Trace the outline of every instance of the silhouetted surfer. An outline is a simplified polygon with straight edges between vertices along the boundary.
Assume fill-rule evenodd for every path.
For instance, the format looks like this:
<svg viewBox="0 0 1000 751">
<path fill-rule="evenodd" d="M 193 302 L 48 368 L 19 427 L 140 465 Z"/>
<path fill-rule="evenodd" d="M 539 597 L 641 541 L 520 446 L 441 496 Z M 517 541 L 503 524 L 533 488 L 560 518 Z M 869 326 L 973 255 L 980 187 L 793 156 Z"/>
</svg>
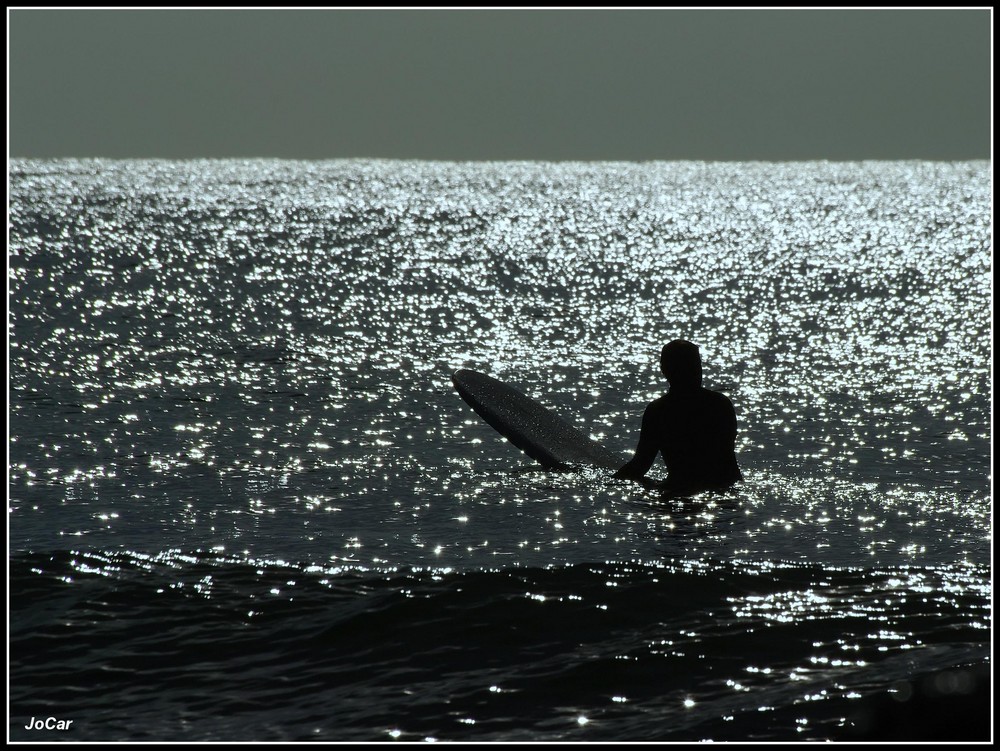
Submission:
<svg viewBox="0 0 1000 751">
<path fill-rule="evenodd" d="M 686 494 L 708 489 L 725 488 L 742 479 L 735 455 L 736 415 L 732 403 L 724 394 L 702 388 L 702 366 L 698 346 L 683 340 L 675 340 L 664 346 L 661 355 L 661 369 L 670 384 L 669 392 L 648 405 L 643 416 L 639 441 L 634 457 L 616 472 L 617 477 L 641 480 L 653 464 L 657 453 L 661 453 L 668 470 L 668 480 L 661 487 L 670 494 Z"/>
</svg>

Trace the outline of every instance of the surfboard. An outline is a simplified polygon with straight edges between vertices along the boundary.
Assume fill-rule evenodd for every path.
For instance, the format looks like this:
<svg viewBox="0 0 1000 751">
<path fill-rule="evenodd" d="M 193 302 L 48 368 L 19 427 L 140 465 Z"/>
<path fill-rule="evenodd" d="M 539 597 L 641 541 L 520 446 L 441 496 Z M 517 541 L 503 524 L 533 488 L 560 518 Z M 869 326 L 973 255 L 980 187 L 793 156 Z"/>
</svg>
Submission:
<svg viewBox="0 0 1000 751">
<path fill-rule="evenodd" d="M 479 416 L 524 453 L 547 468 L 569 468 L 583 466 L 616 469 L 625 464 L 622 459 L 538 402 L 512 387 L 482 373 L 465 369 L 454 372 L 452 379 L 455 387 L 461 397 Z"/>
</svg>

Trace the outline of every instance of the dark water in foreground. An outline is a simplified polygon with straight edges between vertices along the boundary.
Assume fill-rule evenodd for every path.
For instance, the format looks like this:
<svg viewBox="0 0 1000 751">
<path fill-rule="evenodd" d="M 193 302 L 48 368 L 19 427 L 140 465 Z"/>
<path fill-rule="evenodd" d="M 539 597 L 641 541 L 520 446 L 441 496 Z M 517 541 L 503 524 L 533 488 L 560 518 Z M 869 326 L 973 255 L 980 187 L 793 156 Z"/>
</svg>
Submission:
<svg viewBox="0 0 1000 751">
<path fill-rule="evenodd" d="M 21 740 L 765 740 L 982 738 L 990 732 L 991 613 L 990 376 L 991 167 L 988 163 L 568 164 L 12 161 L 10 165 L 10 738 Z M 512 382 L 627 457 L 644 404 L 663 389 L 654 367 L 660 344 L 678 336 L 701 344 L 708 386 L 726 391 L 738 408 L 744 484 L 732 491 L 671 502 L 600 472 L 541 472 L 476 417 L 450 388 L 450 372 L 468 366 Z M 68 730 L 25 730 L 31 717 L 74 721 Z"/>
</svg>

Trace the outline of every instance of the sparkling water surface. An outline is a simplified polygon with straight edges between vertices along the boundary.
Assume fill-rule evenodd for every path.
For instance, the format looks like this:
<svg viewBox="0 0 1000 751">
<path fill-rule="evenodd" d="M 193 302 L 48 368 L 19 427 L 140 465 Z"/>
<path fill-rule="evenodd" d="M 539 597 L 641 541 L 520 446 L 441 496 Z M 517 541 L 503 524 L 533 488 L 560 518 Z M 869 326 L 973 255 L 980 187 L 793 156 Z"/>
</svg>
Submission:
<svg viewBox="0 0 1000 751">
<path fill-rule="evenodd" d="M 988 659 L 990 638 L 991 164 L 982 162 L 543 164 L 545 163 L 10 161 L 9 296 L 11 643 L 33 657 L 12 665 L 11 733 L 16 737 L 31 714 L 76 712 L 75 739 L 486 739 L 829 738 L 843 727 L 851 701 L 914 672 Z M 657 369 L 661 344 L 681 336 L 700 344 L 708 386 L 728 393 L 739 416 L 738 456 L 747 481 L 731 491 L 671 501 L 598 470 L 564 473 L 541 470 L 478 418 L 453 391 L 449 374 L 461 367 L 484 371 L 532 395 L 627 459 L 646 403 L 667 388 Z M 184 658 L 184 671 L 140 646 L 163 627 L 157 648 Z"/>
</svg>

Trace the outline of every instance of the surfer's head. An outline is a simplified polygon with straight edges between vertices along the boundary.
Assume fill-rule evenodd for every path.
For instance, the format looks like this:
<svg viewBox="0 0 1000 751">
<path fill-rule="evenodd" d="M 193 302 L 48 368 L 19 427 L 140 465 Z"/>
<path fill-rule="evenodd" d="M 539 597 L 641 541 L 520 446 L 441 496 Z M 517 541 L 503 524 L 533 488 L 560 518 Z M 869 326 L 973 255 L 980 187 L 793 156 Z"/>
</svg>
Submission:
<svg viewBox="0 0 1000 751">
<path fill-rule="evenodd" d="M 702 379 L 702 365 L 698 346 L 685 340 L 673 340 L 662 348 L 660 362 L 662 371 L 672 387 L 697 387 L 701 385 Z"/>
</svg>

